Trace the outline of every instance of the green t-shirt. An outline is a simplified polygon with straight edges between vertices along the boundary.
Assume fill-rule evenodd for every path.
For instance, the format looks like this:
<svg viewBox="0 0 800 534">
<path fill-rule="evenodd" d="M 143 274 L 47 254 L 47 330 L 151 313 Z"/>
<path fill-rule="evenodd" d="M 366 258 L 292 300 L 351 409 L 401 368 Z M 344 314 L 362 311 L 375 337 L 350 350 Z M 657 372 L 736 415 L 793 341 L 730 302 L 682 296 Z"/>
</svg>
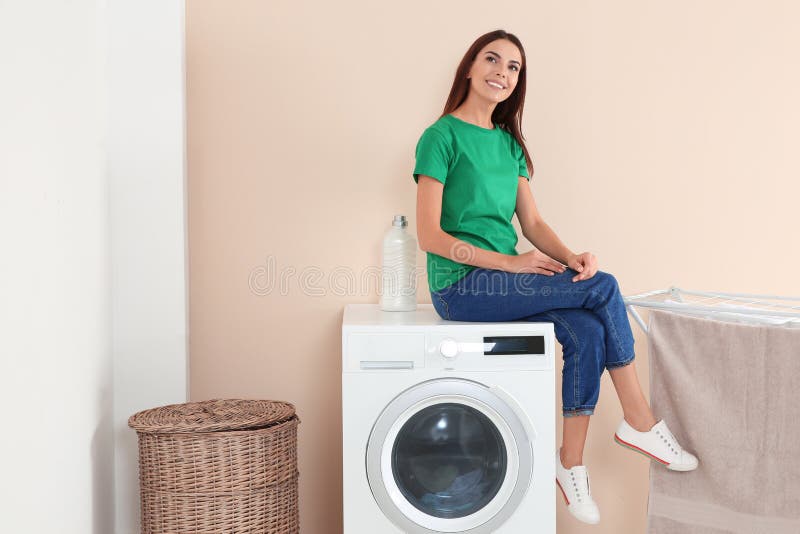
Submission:
<svg viewBox="0 0 800 534">
<path fill-rule="evenodd" d="M 517 234 L 511 222 L 515 209 L 519 175 L 529 179 L 523 150 L 512 135 L 495 124 L 494 129 L 487 129 L 461 120 L 451 115 L 445 115 L 425 130 L 416 146 L 416 163 L 413 175 L 416 183 L 420 174 L 430 176 L 444 184 L 440 225 L 444 231 L 477 247 L 505 254 L 516 255 Z M 428 282 L 431 291 L 438 291 L 447 287 L 465 276 L 476 267 L 455 262 L 439 255 L 427 253 Z"/>
</svg>

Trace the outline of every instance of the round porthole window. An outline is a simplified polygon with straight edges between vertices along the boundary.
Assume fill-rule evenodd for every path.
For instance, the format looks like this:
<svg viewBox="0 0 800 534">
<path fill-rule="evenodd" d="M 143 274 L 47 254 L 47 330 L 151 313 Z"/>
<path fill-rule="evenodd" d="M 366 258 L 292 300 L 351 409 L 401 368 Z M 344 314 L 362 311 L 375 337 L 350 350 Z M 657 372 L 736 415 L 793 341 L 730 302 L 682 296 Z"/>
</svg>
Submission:
<svg viewBox="0 0 800 534">
<path fill-rule="evenodd" d="M 531 480 L 533 459 L 531 442 L 533 430 L 529 433 L 518 415 L 519 409 L 512 399 L 499 390 L 469 380 L 449 378 L 423 382 L 401 393 L 388 404 L 376 421 L 367 444 L 366 465 L 369 486 L 382 512 L 405 532 L 419 534 L 454 533 L 489 534 L 511 516 L 521 501 Z"/>
<path fill-rule="evenodd" d="M 430 516 L 447 519 L 458 518 L 473 514 L 492 501 L 502 486 L 507 471 L 507 452 L 502 438 L 496 427 L 488 417 L 473 407 L 456 403 L 443 403 L 426 407 L 411 417 L 398 432 L 392 452 L 392 472 L 397 486 L 409 503 L 422 512 Z"/>
</svg>

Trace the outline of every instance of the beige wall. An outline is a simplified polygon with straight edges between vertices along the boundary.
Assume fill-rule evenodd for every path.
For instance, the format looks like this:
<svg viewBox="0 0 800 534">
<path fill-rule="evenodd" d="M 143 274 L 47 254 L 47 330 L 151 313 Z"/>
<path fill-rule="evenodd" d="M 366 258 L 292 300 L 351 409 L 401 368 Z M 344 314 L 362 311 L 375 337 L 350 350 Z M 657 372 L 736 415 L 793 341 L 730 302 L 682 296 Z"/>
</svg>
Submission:
<svg viewBox="0 0 800 534">
<path fill-rule="evenodd" d="M 262 397 L 293 401 L 301 416 L 300 458 L 303 531 L 307 534 L 335 534 L 341 532 L 340 407 L 340 328 L 342 307 L 348 302 L 377 302 L 374 286 L 358 283 L 349 291 L 337 291 L 327 282 L 343 268 L 357 275 L 378 264 L 380 239 L 395 212 L 414 216 L 415 190 L 411 176 L 416 139 L 442 108 L 458 60 L 475 36 L 500 26 L 517 34 L 526 46 L 530 73 L 523 128 L 537 168 L 532 190 L 547 221 L 573 250 L 595 252 L 602 269 L 616 274 L 626 294 L 675 285 L 687 288 L 799 295 L 796 205 L 800 172 L 800 4 L 789 2 L 696 1 L 506 2 L 361 2 L 213 1 L 187 2 L 188 143 L 191 325 L 191 398 Z M 612 443 L 612 434 L 622 414 L 607 376 L 584 456 L 604 519 L 596 533 L 644 532 L 648 463 Z M 284 292 L 249 283 L 274 260 L 274 271 L 296 270 Z M 646 338 L 635 328 L 640 375 L 647 387 Z M 559 534 L 585 532 L 559 504 Z M 318 291 L 302 290 L 301 272 Z"/>
</svg>

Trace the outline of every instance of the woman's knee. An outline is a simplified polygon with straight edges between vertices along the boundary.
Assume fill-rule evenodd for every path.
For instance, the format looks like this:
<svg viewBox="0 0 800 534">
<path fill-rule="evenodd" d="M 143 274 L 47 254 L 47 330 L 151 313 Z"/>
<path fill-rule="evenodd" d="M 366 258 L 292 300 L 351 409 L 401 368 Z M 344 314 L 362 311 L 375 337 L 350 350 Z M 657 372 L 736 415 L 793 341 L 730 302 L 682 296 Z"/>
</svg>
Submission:
<svg viewBox="0 0 800 534">
<path fill-rule="evenodd" d="M 593 277 L 597 282 L 598 284 L 605 285 L 616 288 L 620 287 L 619 286 L 618 282 L 614 275 L 610 273 L 603 271 L 597 271 Z"/>
<path fill-rule="evenodd" d="M 588 288 L 593 295 L 593 299 L 598 299 L 606 303 L 616 300 L 621 297 L 621 293 L 617 279 L 611 274 L 603 271 L 599 271 L 589 280 L 593 282 Z"/>
</svg>

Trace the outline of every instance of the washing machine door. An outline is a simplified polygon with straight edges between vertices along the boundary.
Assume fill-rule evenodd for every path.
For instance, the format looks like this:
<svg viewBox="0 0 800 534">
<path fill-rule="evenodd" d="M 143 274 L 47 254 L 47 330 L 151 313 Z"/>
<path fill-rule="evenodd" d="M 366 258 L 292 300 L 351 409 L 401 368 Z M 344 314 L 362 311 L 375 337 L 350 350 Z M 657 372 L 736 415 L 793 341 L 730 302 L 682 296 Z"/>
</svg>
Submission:
<svg viewBox="0 0 800 534">
<path fill-rule="evenodd" d="M 366 467 L 370 488 L 382 512 L 406 533 L 461 533 L 478 534 L 494 532 L 519 506 L 531 482 L 533 462 L 533 429 L 514 401 L 500 390 L 473 381 L 458 379 L 439 379 L 421 383 L 400 394 L 384 410 L 373 427 L 366 451 Z"/>
</svg>

